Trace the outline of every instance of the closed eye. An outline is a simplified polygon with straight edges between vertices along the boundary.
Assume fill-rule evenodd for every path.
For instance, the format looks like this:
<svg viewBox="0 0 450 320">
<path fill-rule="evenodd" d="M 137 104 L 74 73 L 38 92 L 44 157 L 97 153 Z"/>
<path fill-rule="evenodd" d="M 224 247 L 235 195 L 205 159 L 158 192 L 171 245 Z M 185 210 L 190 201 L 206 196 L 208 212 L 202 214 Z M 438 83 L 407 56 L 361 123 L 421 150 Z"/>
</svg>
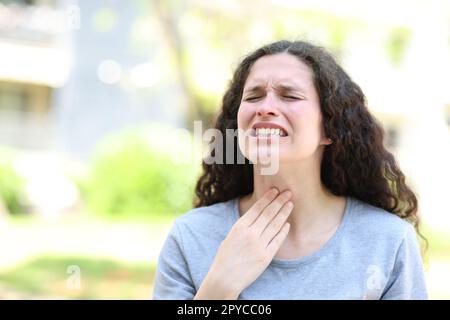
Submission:
<svg viewBox="0 0 450 320">
<path fill-rule="evenodd" d="M 250 97 L 248 98 L 247 98 L 243 101 L 254 101 L 260 98 L 261 97 Z"/>
<path fill-rule="evenodd" d="M 283 96 L 283 98 L 293 100 L 303 100 L 301 98 L 292 96 Z"/>
<path fill-rule="evenodd" d="M 299 97 L 291 96 L 283 96 L 284 99 L 293 100 L 305 100 Z M 257 96 L 255 97 L 250 97 L 245 99 L 244 101 L 251 101 L 249 102 L 255 101 L 261 98 L 262 97 Z"/>
</svg>

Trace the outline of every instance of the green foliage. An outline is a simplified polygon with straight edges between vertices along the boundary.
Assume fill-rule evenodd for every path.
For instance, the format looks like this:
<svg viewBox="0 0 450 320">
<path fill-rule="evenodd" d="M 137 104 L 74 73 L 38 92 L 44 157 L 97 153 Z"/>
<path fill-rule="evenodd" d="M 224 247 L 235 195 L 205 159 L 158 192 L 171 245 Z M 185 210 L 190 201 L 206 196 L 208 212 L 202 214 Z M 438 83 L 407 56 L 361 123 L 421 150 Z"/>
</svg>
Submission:
<svg viewBox="0 0 450 320">
<path fill-rule="evenodd" d="M 133 129 L 110 137 L 103 141 L 97 150 L 89 176 L 82 189 L 88 207 L 94 212 L 111 216 L 133 215 L 154 217 L 180 214 L 192 208 L 192 201 L 194 193 L 194 185 L 200 169 L 201 160 L 191 160 L 189 152 L 192 152 L 193 140 L 190 134 L 186 130 L 169 128 L 155 123 L 148 127 Z"/>
<path fill-rule="evenodd" d="M 24 183 L 21 177 L 18 175 L 13 166 L 13 155 L 12 151 L 4 149 L 0 149 L 0 202 L 2 202 L 8 211 L 13 214 L 16 214 L 20 212 L 22 208 L 22 201 L 24 198 Z"/>
<path fill-rule="evenodd" d="M 400 65 L 404 57 L 411 39 L 411 30 L 403 27 L 397 27 L 392 29 L 389 35 L 386 45 L 386 49 L 388 53 L 390 59 L 393 65 L 396 66 Z"/>
</svg>

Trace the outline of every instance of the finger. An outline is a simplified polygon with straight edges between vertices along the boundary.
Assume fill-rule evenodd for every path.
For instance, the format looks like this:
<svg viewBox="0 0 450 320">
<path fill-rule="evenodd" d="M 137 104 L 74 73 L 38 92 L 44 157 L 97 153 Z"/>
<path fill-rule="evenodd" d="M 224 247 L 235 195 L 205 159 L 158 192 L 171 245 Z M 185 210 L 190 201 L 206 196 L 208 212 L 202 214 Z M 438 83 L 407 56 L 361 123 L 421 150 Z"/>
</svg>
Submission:
<svg viewBox="0 0 450 320">
<path fill-rule="evenodd" d="M 244 225 L 249 226 L 250 226 L 264 209 L 275 199 L 278 194 L 278 190 L 275 188 L 271 188 L 264 194 L 262 198 L 258 199 L 250 208 L 240 219 L 240 220 Z"/>
<path fill-rule="evenodd" d="M 290 228 L 290 224 L 289 223 L 285 223 L 278 234 L 271 240 L 266 249 L 269 255 L 273 258 L 280 248 L 282 244 L 285 240 L 288 234 Z"/>
<path fill-rule="evenodd" d="M 282 207 L 290 198 L 292 194 L 288 189 L 282 193 L 264 209 L 260 215 L 256 219 L 251 227 L 255 229 L 261 234 L 267 226 L 278 213 Z"/>
<path fill-rule="evenodd" d="M 262 242 L 267 244 L 276 236 L 283 226 L 292 211 L 293 207 L 293 203 L 291 201 L 287 201 L 289 202 L 285 203 L 279 212 L 267 226 L 264 230 L 261 235 L 261 240 Z"/>
</svg>

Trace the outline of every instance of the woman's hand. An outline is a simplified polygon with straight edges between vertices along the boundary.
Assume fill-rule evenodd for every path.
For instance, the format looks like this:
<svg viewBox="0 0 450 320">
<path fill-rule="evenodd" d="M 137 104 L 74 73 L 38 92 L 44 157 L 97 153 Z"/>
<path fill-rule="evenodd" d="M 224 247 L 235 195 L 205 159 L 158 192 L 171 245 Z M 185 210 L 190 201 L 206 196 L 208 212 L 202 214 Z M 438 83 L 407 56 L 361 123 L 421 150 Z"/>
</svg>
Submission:
<svg viewBox="0 0 450 320">
<path fill-rule="evenodd" d="M 260 199 L 234 224 L 229 233 L 221 244 L 209 271 L 194 299 L 236 299 L 240 293 L 260 276 L 270 263 L 287 236 L 290 226 L 286 221 L 293 208 L 293 203 L 289 201 L 292 195 L 290 191 L 280 193 L 273 187 Z"/>
</svg>

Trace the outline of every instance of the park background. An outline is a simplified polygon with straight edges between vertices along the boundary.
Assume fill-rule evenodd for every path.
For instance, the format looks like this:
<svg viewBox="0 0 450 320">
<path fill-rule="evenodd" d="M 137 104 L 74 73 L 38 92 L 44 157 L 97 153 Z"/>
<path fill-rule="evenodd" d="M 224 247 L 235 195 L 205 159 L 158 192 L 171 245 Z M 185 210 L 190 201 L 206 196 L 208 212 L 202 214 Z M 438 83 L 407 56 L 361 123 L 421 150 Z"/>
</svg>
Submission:
<svg viewBox="0 0 450 320">
<path fill-rule="evenodd" d="M 195 181 L 200 171 L 200 161 L 194 156 L 185 161 L 191 147 L 198 143 L 192 137 L 194 120 L 201 120 L 205 130 L 218 110 L 233 69 L 245 54 L 264 44 L 281 39 L 305 39 L 328 48 L 365 92 L 371 112 L 381 121 L 386 133 L 386 146 L 395 154 L 408 182 L 418 194 L 424 232 L 430 243 L 424 260 L 430 298 L 450 299 L 450 216 L 449 193 L 450 169 L 450 0 L 428 0 L 330 1 L 324 0 L 129 0 L 26 0 L 16 1 L 0 0 L 0 299 L 150 299 L 158 254 L 174 219 L 190 209 Z"/>
</svg>

